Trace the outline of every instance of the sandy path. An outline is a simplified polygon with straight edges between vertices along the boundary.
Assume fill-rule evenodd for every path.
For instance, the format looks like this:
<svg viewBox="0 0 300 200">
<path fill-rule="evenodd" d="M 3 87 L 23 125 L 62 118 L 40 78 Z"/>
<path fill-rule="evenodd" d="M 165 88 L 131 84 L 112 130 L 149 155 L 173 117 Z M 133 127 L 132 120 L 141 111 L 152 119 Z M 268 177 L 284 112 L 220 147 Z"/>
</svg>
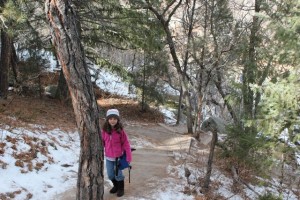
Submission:
<svg viewBox="0 0 300 200">
<path fill-rule="evenodd" d="M 139 145 L 133 139 L 132 146 L 137 148 L 137 150 L 133 152 L 133 160 L 132 164 L 133 168 L 130 174 L 130 184 L 129 182 L 128 169 L 124 170 L 125 177 L 125 195 L 120 198 L 114 194 L 110 194 L 109 191 L 111 187 L 110 181 L 106 181 L 105 185 L 104 200 L 125 199 L 133 198 L 138 199 L 150 199 L 151 191 L 155 191 L 155 187 L 161 187 L 159 181 L 163 178 L 167 178 L 168 174 L 166 170 L 168 165 L 172 163 L 173 155 L 173 151 L 187 151 L 190 143 L 190 137 L 182 134 L 185 130 L 178 130 L 178 128 L 173 130 L 171 128 L 156 124 L 127 124 L 125 129 L 129 136 L 129 138 L 137 138 L 141 141 L 149 142 L 152 145 L 141 147 L 136 147 Z M 64 193 L 57 196 L 56 200 L 72 200 L 76 199 L 76 188 L 75 187 L 69 190 Z M 105 176 L 106 178 L 106 171 Z"/>
</svg>

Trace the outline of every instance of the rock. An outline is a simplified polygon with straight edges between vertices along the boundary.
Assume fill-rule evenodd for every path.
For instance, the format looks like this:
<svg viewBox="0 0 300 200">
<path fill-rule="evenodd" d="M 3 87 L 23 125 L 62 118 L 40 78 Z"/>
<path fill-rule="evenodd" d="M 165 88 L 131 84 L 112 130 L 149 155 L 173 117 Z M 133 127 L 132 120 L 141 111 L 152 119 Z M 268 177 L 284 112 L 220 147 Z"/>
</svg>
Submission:
<svg viewBox="0 0 300 200">
<path fill-rule="evenodd" d="M 227 122 L 220 118 L 216 117 L 209 117 L 208 119 L 204 120 L 202 124 L 201 125 L 200 129 L 207 132 L 209 131 L 213 132 L 216 131 L 221 134 L 225 134 L 226 132 L 226 128 Z"/>
<path fill-rule="evenodd" d="M 51 98 L 55 98 L 56 93 L 57 89 L 57 86 L 55 85 L 50 85 L 45 87 L 45 91 L 44 92 L 47 97 Z"/>
</svg>

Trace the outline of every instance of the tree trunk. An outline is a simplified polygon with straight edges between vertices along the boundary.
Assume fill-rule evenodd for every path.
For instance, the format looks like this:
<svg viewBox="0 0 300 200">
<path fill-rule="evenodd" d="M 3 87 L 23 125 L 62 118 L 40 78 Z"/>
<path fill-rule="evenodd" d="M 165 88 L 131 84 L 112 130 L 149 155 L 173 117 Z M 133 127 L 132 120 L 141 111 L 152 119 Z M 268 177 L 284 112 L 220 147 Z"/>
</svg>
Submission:
<svg viewBox="0 0 300 200">
<path fill-rule="evenodd" d="M 198 93 L 197 94 L 197 105 L 195 107 L 195 113 L 196 113 L 194 121 L 194 132 L 193 137 L 197 139 L 198 140 L 200 139 L 200 135 L 199 135 L 200 133 L 198 129 L 199 129 L 203 116 L 202 115 L 202 106 L 203 102 L 202 101 L 203 97 Z"/>
<path fill-rule="evenodd" d="M 12 41 L 10 37 L 4 29 L 2 29 L 1 32 L 1 52 L 0 71 L 0 98 L 6 99 L 8 94 L 8 83 L 9 69 L 11 65 L 12 46 Z"/>
<path fill-rule="evenodd" d="M 143 76 L 142 91 L 142 100 L 141 107 L 141 111 L 144 112 L 146 111 L 146 107 L 145 94 L 146 90 L 145 92 L 146 88 L 145 90 L 146 80 L 146 64 L 148 63 L 147 61 L 146 54 L 144 51 L 144 56 L 143 71 Z"/>
<path fill-rule="evenodd" d="M 189 89 L 188 84 L 188 78 L 186 74 L 181 68 L 181 66 L 178 58 L 174 40 L 172 36 L 171 31 L 169 27 L 169 20 L 182 3 L 182 0 L 179 0 L 179 2 L 176 2 L 177 4 L 170 13 L 168 17 L 165 18 L 163 15 L 158 12 L 155 8 L 150 5 L 150 2 L 147 2 L 148 6 L 148 8 L 157 18 L 160 22 L 166 34 L 166 40 L 169 47 L 170 53 L 172 57 L 174 64 L 175 67 L 179 76 L 179 82 L 182 89 L 182 93 L 185 100 L 186 105 L 187 121 L 187 127 L 188 133 L 193 133 L 192 117 L 190 101 Z M 174 1 L 170 4 L 172 4 L 176 1 Z"/>
<path fill-rule="evenodd" d="M 70 100 L 70 96 L 67 83 L 63 73 L 63 72 L 62 68 L 60 72 L 58 84 L 55 96 L 56 99 L 58 99 L 63 102 L 67 104 L 71 103 Z"/>
<path fill-rule="evenodd" d="M 188 88 L 187 83 L 184 81 L 182 81 L 181 85 L 185 85 L 185 87 L 183 87 L 183 93 L 185 100 L 186 106 L 187 122 L 187 127 L 188 133 L 193 134 L 193 123 L 192 110 L 190 98 L 190 94 L 187 88 Z"/>
<path fill-rule="evenodd" d="M 226 97 L 227 97 L 225 93 L 223 91 L 221 83 L 222 83 L 222 79 L 220 74 L 219 71 L 217 75 L 218 79 L 217 77 L 218 80 L 214 82 L 216 87 L 218 90 L 224 101 L 225 106 L 226 105 L 229 112 L 231 116 L 232 117 L 235 124 L 239 124 L 240 123 L 240 119 L 237 118 L 239 117 L 237 117 L 235 112 L 233 108 L 229 102 Z"/>
<path fill-rule="evenodd" d="M 194 17 L 196 4 L 196 0 L 195 0 L 192 2 L 192 6 L 190 12 L 192 13 L 186 18 L 189 19 L 188 24 L 189 24 L 188 28 L 187 41 L 187 46 L 185 52 L 184 60 L 183 65 L 183 71 L 184 75 L 188 74 L 187 73 L 187 70 L 189 57 L 191 45 L 192 35 L 193 37 L 192 32 L 194 28 Z M 188 97 L 186 97 L 187 111 L 187 123 L 188 133 L 193 133 L 193 120 L 192 113 L 193 109 L 192 108 L 190 95 L 190 91 L 187 91 L 187 93 Z M 188 0 L 186 3 L 189 8 L 190 6 Z M 184 76 L 183 75 L 183 80 L 185 80 L 186 76 Z M 188 11 L 187 13 L 189 13 Z"/>
<path fill-rule="evenodd" d="M 19 60 L 18 59 L 18 55 L 17 57 L 16 51 L 12 40 L 11 43 L 11 48 L 12 52 L 11 57 L 11 64 L 12 70 L 15 80 L 16 83 L 19 83 L 18 76 L 18 69 L 17 64 Z"/>
<path fill-rule="evenodd" d="M 68 85 L 76 118 L 76 121 L 80 136 L 81 147 L 78 174 L 77 189 L 77 200 L 102 200 L 104 192 L 103 165 L 103 147 L 99 136 L 100 132 L 99 121 L 99 112 L 94 93 L 91 78 L 85 58 L 84 50 L 81 44 L 78 26 L 79 21 L 75 12 L 74 7 L 69 0 L 45 0 L 45 11 L 50 24 L 53 41 L 59 59 Z"/>
<path fill-rule="evenodd" d="M 177 118 L 176 125 L 179 125 L 181 120 L 182 114 L 183 105 L 182 104 L 182 97 L 183 99 L 182 94 L 182 87 L 180 90 L 179 102 L 178 109 Z"/>
<path fill-rule="evenodd" d="M 207 170 L 203 186 L 206 189 L 208 189 L 210 182 L 210 178 L 212 169 L 212 165 L 213 161 L 214 153 L 215 146 L 217 142 L 218 138 L 217 131 L 215 130 L 211 132 L 213 133 L 213 135 L 212 140 L 210 146 L 210 150 L 209 157 L 207 165 Z"/>
<path fill-rule="evenodd" d="M 255 83 L 255 81 L 257 74 L 258 69 L 257 67 L 256 56 L 256 52 L 255 48 L 258 46 L 259 40 L 258 36 L 257 35 L 259 29 L 260 23 L 259 17 L 257 16 L 253 16 L 253 20 L 250 35 L 249 43 L 247 60 L 244 67 L 243 72 L 243 96 L 244 114 L 246 119 L 252 119 L 256 116 L 254 116 L 255 110 L 254 94 L 252 90 L 250 85 Z M 259 13 L 260 11 L 261 0 L 255 0 L 255 13 Z"/>
<path fill-rule="evenodd" d="M 193 54 L 192 53 L 193 58 L 199 66 L 199 71 L 196 76 L 196 79 L 198 83 L 198 85 L 196 85 L 197 89 L 197 99 L 198 97 L 196 112 L 197 114 L 194 125 L 194 137 L 200 140 L 200 131 L 198 134 L 197 129 L 200 125 L 204 117 L 202 112 L 203 108 L 203 102 L 205 92 L 209 81 L 211 81 L 207 78 L 206 84 L 203 79 L 205 71 L 206 72 L 204 64 L 205 53 L 206 51 L 206 46 L 205 42 L 202 43 L 200 58 L 198 58 L 196 51 L 196 47 L 197 45 L 195 43 L 194 38 L 192 38 Z M 205 8 L 204 17 L 203 37 L 203 41 L 207 40 L 208 22 L 209 18 L 208 17 L 208 4 L 206 0 L 204 3 Z M 205 76 L 209 77 L 209 75 Z"/>
</svg>

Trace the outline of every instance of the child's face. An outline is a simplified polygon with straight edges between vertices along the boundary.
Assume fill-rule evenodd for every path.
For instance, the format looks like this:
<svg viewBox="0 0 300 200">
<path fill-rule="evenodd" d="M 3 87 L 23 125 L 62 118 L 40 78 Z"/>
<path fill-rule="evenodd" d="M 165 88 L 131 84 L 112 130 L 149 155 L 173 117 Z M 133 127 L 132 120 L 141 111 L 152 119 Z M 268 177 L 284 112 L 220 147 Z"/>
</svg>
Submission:
<svg viewBox="0 0 300 200">
<path fill-rule="evenodd" d="M 112 127 L 113 127 L 117 124 L 118 120 L 118 119 L 114 117 L 110 117 L 108 120 L 108 122 L 111 126 Z"/>
</svg>

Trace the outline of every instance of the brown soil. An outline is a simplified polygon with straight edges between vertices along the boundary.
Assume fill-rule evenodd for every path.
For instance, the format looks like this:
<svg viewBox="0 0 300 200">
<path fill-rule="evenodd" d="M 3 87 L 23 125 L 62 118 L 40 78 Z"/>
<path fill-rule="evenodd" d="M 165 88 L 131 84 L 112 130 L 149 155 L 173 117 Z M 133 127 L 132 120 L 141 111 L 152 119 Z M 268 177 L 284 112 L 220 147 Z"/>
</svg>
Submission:
<svg viewBox="0 0 300 200">
<path fill-rule="evenodd" d="M 64 104 L 57 100 L 44 97 L 41 98 L 37 97 L 27 97 L 11 93 L 6 100 L 0 99 L 0 121 L 4 124 L 10 125 L 27 126 L 28 123 L 33 124 L 39 124 L 44 126 L 48 129 L 58 128 L 65 130 L 76 129 L 76 123 L 72 105 Z M 112 97 L 102 98 L 97 100 L 100 112 L 100 119 L 102 123 L 105 116 L 106 110 L 112 108 L 117 108 L 120 112 L 122 121 L 125 122 L 131 121 L 153 123 L 163 122 L 163 116 L 157 109 L 149 109 L 142 113 L 139 103 L 133 100 L 127 99 L 123 97 Z"/>
<path fill-rule="evenodd" d="M 36 97 L 37 93 L 34 88 L 39 88 L 41 83 L 41 88 L 49 85 L 53 85 L 57 84 L 59 76 L 59 72 L 51 73 L 53 72 L 44 72 L 39 75 L 39 80 L 30 81 L 23 84 L 30 86 L 26 94 L 22 95 L 12 92 L 10 92 L 7 100 L 0 99 L 0 119 L 3 124 L 12 124 L 16 123 L 20 126 L 26 126 L 27 123 L 38 124 L 43 125 L 49 129 L 58 128 L 64 130 L 76 128 L 74 112 L 73 111 L 72 105 L 63 103 L 58 100 L 48 98 L 44 96 L 40 97 Z M 102 123 L 107 109 L 116 108 L 120 111 L 122 121 L 126 122 L 131 121 L 153 123 L 163 122 L 163 116 L 159 111 L 154 108 L 149 108 L 145 111 L 141 111 L 141 106 L 138 101 L 115 95 L 103 91 L 95 86 L 94 90 L 98 105 L 99 105 L 100 117 Z M 13 117 L 8 119 L 7 116 Z"/>
<path fill-rule="evenodd" d="M 8 124 L 17 123 L 18 126 L 25 126 L 29 123 L 34 124 L 38 124 L 43 125 L 50 129 L 56 128 L 60 128 L 64 130 L 69 129 L 74 129 L 75 121 L 74 113 L 71 107 L 60 104 L 57 100 L 50 99 L 44 98 L 43 99 L 30 97 L 26 97 L 15 95 L 10 95 L 7 100 L 1 100 L 0 109 L 0 117 L 2 122 Z"/>
</svg>

